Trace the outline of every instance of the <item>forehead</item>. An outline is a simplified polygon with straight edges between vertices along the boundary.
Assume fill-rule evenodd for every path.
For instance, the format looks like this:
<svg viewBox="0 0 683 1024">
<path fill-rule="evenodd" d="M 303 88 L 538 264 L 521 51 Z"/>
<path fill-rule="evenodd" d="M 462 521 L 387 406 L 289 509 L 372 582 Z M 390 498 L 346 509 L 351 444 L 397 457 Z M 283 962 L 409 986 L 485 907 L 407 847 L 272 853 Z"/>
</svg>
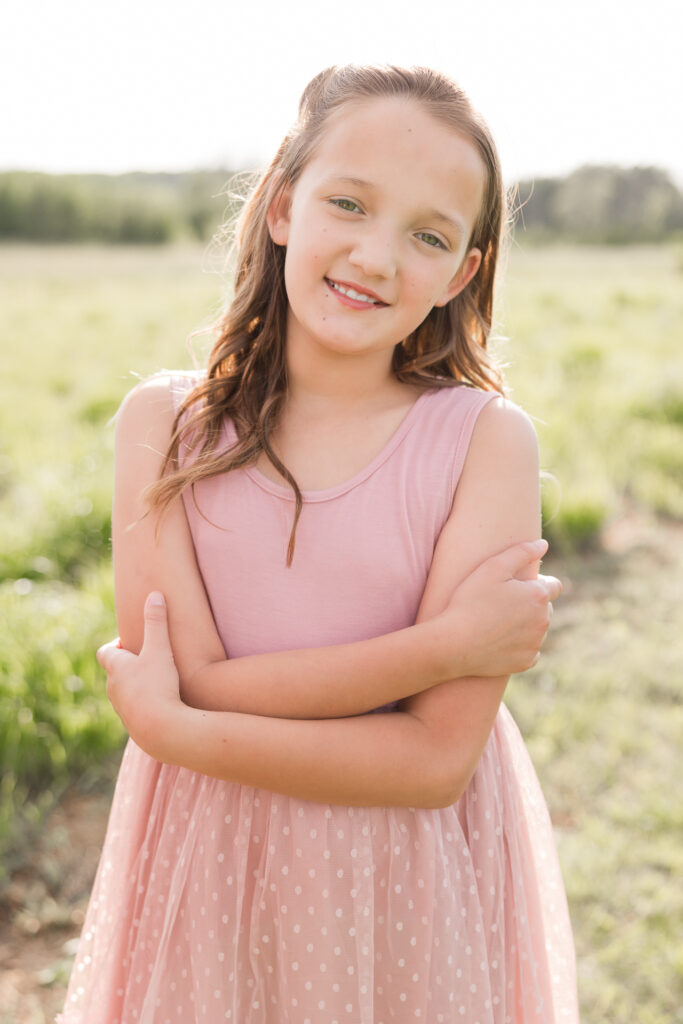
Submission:
<svg viewBox="0 0 683 1024">
<path fill-rule="evenodd" d="M 409 97 L 384 97 L 347 103 L 332 114 L 327 121 L 311 158 L 301 178 L 341 177 L 356 178 L 389 189 L 400 188 L 407 198 L 428 197 L 431 206 L 437 199 L 457 205 L 461 212 L 471 214 L 471 222 L 476 217 L 484 187 L 485 171 L 482 159 L 473 142 L 453 128 L 440 121 L 419 102 Z"/>
</svg>

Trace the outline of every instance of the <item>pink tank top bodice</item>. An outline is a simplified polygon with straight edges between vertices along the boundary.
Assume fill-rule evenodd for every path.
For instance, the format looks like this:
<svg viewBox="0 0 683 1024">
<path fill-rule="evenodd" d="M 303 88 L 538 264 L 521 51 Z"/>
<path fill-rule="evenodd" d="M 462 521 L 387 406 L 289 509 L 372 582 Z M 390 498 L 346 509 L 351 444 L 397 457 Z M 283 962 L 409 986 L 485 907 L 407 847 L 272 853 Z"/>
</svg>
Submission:
<svg viewBox="0 0 683 1024">
<path fill-rule="evenodd" d="M 448 517 L 478 412 L 497 394 L 455 385 L 421 393 L 381 452 L 354 477 L 330 489 L 306 492 L 297 531 L 293 564 L 288 568 L 285 560 L 295 509 L 293 489 L 270 480 L 254 467 L 241 468 L 202 481 L 195 486 L 196 505 L 189 490 L 183 496 L 199 566 L 221 638 L 228 657 L 357 641 L 388 633 L 413 624 L 424 589 L 437 540 Z M 195 383 L 197 378 L 176 378 L 173 389 L 177 400 Z M 226 447 L 236 443 L 235 426 L 226 418 L 224 431 Z"/>
</svg>

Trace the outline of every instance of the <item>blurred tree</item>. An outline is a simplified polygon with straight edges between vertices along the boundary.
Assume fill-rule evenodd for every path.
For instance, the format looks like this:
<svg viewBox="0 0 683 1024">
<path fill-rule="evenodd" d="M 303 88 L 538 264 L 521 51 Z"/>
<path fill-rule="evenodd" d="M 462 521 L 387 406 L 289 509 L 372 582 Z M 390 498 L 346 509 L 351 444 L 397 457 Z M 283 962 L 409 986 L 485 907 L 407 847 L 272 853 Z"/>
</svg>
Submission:
<svg viewBox="0 0 683 1024">
<path fill-rule="evenodd" d="M 527 231 L 531 238 L 561 238 L 586 243 L 660 242 L 683 231 L 683 196 L 667 172 L 655 167 L 624 168 L 610 165 L 585 165 L 564 178 L 528 180 L 518 183 L 517 230 Z"/>
</svg>

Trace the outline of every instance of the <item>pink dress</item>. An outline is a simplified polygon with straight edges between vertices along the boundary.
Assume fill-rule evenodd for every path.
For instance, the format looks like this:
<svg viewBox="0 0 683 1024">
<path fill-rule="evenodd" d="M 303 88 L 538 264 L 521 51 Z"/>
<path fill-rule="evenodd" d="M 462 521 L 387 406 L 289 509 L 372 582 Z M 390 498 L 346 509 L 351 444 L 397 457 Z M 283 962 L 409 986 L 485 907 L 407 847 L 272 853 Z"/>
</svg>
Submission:
<svg viewBox="0 0 683 1024">
<path fill-rule="evenodd" d="M 503 705 L 467 792 L 447 808 L 353 807 L 315 803 L 158 764 L 129 740 L 121 768 L 100 863 L 61 1020 L 65 1024 L 403 1024 L 532 1024 L 577 1024 L 573 939 L 549 815 L 525 746 L 508 711 Z M 199 564 L 228 656 L 349 642 L 397 630 L 414 621 L 440 531 L 447 519 L 477 415 L 493 395 L 458 387 L 422 393 L 381 453 L 351 480 L 327 490 L 305 493 L 292 568 L 284 565 L 293 512 L 293 493 L 250 467 L 204 481 L 196 488 L 201 517 L 189 497 L 186 506 Z M 178 396 L 193 383 L 181 376 L 174 381 Z M 225 422 L 226 444 L 236 438 L 231 422 Z"/>
</svg>

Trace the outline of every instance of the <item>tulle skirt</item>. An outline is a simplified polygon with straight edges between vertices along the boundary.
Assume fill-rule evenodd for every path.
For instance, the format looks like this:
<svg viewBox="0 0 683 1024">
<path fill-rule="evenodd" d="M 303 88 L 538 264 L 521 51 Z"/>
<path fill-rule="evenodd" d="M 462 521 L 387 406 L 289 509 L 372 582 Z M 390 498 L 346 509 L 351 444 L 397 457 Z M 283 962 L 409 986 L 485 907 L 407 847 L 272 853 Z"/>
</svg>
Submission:
<svg viewBox="0 0 683 1024">
<path fill-rule="evenodd" d="M 361 1024 L 462 1022 L 466 1024 L 578 1024 L 573 946 L 566 901 L 547 808 L 521 736 L 503 705 L 474 776 L 460 800 L 447 808 L 351 807 L 314 803 L 211 778 L 155 762 L 129 740 L 119 774 L 108 829 L 61 1020 L 63 1024 Z"/>
</svg>

